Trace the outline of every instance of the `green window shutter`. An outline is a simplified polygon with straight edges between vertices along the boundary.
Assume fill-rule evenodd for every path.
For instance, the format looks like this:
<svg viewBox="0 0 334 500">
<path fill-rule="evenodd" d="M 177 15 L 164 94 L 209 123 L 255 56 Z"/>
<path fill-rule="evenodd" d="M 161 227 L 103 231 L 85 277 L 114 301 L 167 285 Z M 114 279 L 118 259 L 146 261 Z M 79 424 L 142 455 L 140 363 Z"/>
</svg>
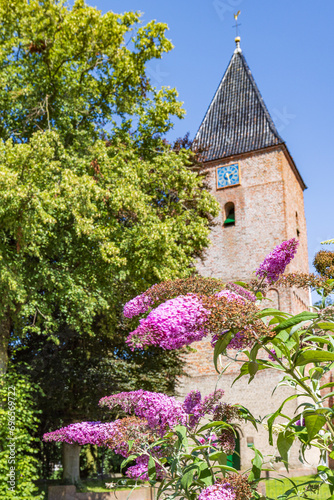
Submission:
<svg viewBox="0 0 334 500">
<path fill-rule="evenodd" d="M 224 225 L 233 224 L 235 223 L 235 215 L 234 213 L 230 213 L 224 222 Z"/>
</svg>

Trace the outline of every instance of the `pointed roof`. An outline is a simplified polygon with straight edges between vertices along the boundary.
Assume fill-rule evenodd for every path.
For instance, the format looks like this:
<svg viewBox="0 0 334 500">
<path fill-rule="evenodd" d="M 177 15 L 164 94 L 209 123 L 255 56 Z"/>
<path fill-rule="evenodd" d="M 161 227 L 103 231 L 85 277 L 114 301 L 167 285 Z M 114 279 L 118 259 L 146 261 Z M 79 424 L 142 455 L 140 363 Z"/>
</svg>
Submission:
<svg viewBox="0 0 334 500">
<path fill-rule="evenodd" d="M 197 133 L 195 137 L 195 144 L 201 149 L 205 149 L 204 161 L 209 161 L 257 150 L 284 143 L 277 130 L 264 102 L 246 61 L 237 42 L 237 47 L 233 55 Z"/>
</svg>

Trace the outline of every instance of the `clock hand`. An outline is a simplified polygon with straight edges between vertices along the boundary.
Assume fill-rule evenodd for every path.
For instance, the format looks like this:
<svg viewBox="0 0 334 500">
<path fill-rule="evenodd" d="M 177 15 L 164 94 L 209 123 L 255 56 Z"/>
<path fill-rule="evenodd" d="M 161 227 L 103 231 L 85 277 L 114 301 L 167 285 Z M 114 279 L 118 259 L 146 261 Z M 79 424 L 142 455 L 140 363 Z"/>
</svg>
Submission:
<svg viewBox="0 0 334 500">
<path fill-rule="evenodd" d="M 232 174 L 233 173 L 229 173 L 227 171 L 224 175 L 224 176 L 226 179 L 229 185 L 230 183 L 231 185 L 230 177 Z"/>
</svg>

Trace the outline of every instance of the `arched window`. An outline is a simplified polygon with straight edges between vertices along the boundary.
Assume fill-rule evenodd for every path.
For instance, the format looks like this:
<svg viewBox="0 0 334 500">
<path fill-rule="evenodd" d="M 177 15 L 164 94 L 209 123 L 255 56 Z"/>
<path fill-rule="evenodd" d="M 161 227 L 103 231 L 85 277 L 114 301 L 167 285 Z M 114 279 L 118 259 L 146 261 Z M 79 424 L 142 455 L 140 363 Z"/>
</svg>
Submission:
<svg viewBox="0 0 334 500">
<path fill-rule="evenodd" d="M 265 308 L 267 307 L 276 309 L 280 309 L 280 297 L 279 292 L 278 290 L 274 288 L 270 288 L 266 293 L 266 299 L 262 302 L 261 307 Z"/>
<path fill-rule="evenodd" d="M 236 225 L 235 224 L 235 208 L 234 203 L 230 202 L 229 202 L 225 204 L 224 211 L 225 212 L 224 215 L 225 217 L 224 222 L 224 226 Z"/>
</svg>

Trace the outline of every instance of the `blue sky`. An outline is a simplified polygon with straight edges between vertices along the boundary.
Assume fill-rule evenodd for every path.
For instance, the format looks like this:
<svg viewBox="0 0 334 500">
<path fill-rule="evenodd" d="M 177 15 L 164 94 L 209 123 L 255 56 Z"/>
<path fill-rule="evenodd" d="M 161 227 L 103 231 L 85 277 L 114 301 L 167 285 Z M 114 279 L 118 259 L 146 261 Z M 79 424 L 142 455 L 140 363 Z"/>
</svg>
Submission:
<svg viewBox="0 0 334 500">
<path fill-rule="evenodd" d="M 143 22 L 153 19 L 169 24 L 168 36 L 176 47 L 161 60 L 149 64 L 148 72 L 155 86 L 168 85 L 176 88 L 187 112 L 185 119 L 176 123 L 170 139 L 182 136 L 188 131 L 193 138 L 229 61 L 235 47 L 235 35 L 233 13 L 241 9 L 240 22 L 241 47 L 268 108 L 300 171 L 308 188 L 305 192 L 305 203 L 308 232 L 310 262 L 321 247 L 320 241 L 334 237 L 334 84 L 334 2 L 329 0 L 282 0 L 278 1 L 258 0 L 194 0 L 190 2 L 178 0 L 87 0 L 89 4 L 95 6 L 104 12 L 110 10 L 119 13 L 130 10 L 143 11 Z"/>
</svg>

